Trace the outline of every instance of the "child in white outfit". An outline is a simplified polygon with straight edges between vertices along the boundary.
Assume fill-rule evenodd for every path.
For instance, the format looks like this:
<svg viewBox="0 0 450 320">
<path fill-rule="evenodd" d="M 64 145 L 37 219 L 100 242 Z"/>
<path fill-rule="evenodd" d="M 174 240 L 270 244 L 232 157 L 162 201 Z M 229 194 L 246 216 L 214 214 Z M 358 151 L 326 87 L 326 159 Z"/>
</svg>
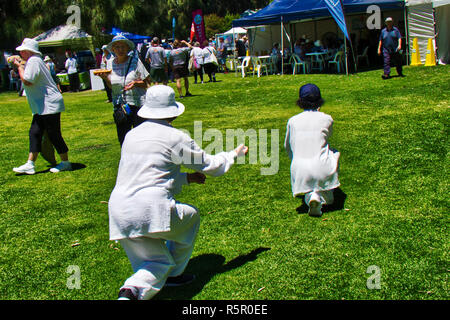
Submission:
<svg viewBox="0 0 450 320">
<path fill-rule="evenodd" d="M 338 179 L 338 168 L 340 153 L 334 150 L 329 147 L 328 141 L 332 133 L 333 120 L 331 116 L 319 111 L 323 101 L 319 88 L 313 84 L 306 84 L 300 88 L 298 106 L 304 110 L 303 112 L 290 118 L 287 124 L 287 128 L 285 142 L 285 147 L 291 160 L 291 180 L 292 192 L 294 197 L 304 194 L 306 203 L 309 207 L 309 216 L 322 216 L 322 205 L 334 203 L 333 189 L 339 187 L 340 183 Z"/>
</svg>

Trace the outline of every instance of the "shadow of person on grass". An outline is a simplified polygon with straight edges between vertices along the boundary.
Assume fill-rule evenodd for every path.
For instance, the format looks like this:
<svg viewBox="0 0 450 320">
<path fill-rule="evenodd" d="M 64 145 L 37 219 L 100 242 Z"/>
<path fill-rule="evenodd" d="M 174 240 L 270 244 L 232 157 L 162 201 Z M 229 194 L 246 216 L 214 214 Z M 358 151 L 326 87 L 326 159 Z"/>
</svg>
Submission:
<svg viewBox="0 0 450 320">
<path fill-rule="evenodd" d="M 185 271 L 188 274 L 194 274 L 196 277 L 194 282 L 182 287 L 165 287 L 155 296 L 155 300 L 173 299 L 178 300 L 185 300 L 190 299 L 200 292 L 203 288 L 215 275 L 227 272 L 234 269 L 242 266 L 248 262 L 256 260 L 258 255 L 263 252 L 270 250 L 270 248 L 259 247 L 247 254 L 239 256 L 225 264 L 225 257 L 217 254 L 204 254 L 191 259 Z"/>
<path fill-rule="evenodd" d="M 338 188 L 334 190 L 334 200 L 333 204 L 329 205 L 324 205 L 322 208 L 322 213 L 325 213 L 334 211 L 338 211 L 344 209 L 345 199 L 346 201 L 347 195 L 340 189 L 342 188 Z M 307 204 L 305 203 L 304 196 L 301 196 L 302 202 L 300 206 L 296 208 L 296 210 L 299 214 L 303 214 L 308 213 L 309 208 Z"/>
<path fill-rule="evenodd" d="M 79 163 L 71 163 L 72 167 L 72 170 L 70 171 L 74 171 L 86 168 L 86 165 Z M 45 170 L 36 171 L 34 174 L 34 175 L 39 174 L 48 173 L 50 172 L 50 168 L 55 167 L 52 165 L 48 165 L 49 168 Z M 14 175 L 19 176 L 26 176 L 29 174 L 23 173 L 17 173 Z"/>
</svg>

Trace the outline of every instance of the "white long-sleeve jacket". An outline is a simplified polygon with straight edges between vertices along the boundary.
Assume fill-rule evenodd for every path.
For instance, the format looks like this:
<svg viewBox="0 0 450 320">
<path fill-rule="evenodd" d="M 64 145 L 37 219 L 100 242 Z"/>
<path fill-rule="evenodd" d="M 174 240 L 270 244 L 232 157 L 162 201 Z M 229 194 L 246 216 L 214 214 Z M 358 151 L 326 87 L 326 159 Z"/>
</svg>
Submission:
<svg viewBox="0 0 450 320">
<path fill-rule="evenodd" d="M 291 160 L 291 184 L 293 196 L 313 191 L 321 191 L 330 190 L 339 187 L 340 183 L 338 179 L 338 168 L 340 153 L 334 150 L 329 147 L 328 140 L 332 133 L 333 120 L 331 116 L 319 111 L 305 111 L 290 118 L 287 124 L 285 143 L 286 150 Z"/>
<path fill-rule="evenodd" d="M 188 135 L 161 120 L 148 120 L 126 134 L 122 149 L 116 184 L 109 200 L 110 239 L 113 240 L 143 236 L 149 233 L 170 231 L 171 210 L 175 209 L 175 202 L 174 195 L 180 192 L 183 185 L 187 184 L 187 174 L 179 172 L 181 165 L 194 170 L 213 176 L 220 176 L 227 172 L 236 159 L 236 151 L 223 152 L 213 156 L 205 153 Z"/>
</svg>

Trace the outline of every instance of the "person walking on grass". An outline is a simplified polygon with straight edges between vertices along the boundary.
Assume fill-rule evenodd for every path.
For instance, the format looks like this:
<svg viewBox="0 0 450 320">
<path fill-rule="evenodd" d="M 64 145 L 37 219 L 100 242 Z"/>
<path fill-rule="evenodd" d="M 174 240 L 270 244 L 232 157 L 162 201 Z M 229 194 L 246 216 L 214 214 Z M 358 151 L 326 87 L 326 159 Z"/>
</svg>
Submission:
<svg viewBox="0 0 450 320">
<path fill-rule="evenodd" d="M 200 47 L 200 43 L 196 41 L 190 55 L 193 63 L 193 70 L 194 80 L 194 84 L 197 84 L 197 78 L 199 75 L 201 83 L 203 84 L 203 70 L 204 56 L 203 51 Z"/>
<path fill-rule="evenodd" d="M 43 60 L 41 52 L 39 51 L 38 42 L 33 39 L 25 38 L 20 46 L 15 49 L 20 52 L 21 58 L 27 62 L 24 67 L 17 59 L 13 62 L 18 69 L 20 78 L 23 83 L 27 98 L 33 117 L 29 132 L 29 154 L 27 163 L 19 167 L 13 168 L 16 173 L 35 174 L 35 162 L 42 147 L 42 138 L 46 130 L 49 139 L 59 154 L 61 161 L 58 165 L 50 169 L 50 172 L 57 173 L 61 171 L 66 171 L 73 170 L 68 158 L 68 148 L 61 134 L 61 114 L 65 109 L 63 98 L 54 81 L 49 70 Z"/>
<path fill-rule="evenodd" d="M 338 170 L 340 153 L 330 148 L 328 141 L 332 133 L 333 120 L 331 116 L 319 111 L 323 101 L 319 88 L 313 84 L 306 84 L 300 88 L 297 105 L 305 111 L 290 118 L 287 124 L 285 143 L 285 148 L 291 161 L 291 184 L 293 196 L 305 195 L 305 201 L 309 208 L 309 215 L 321 217 L 322 213 L 321 209 L 323 205 L 328 205 L 334 202 L 333 189 L 339 187 L 340 183 L 338 179 Z"/>
<path fill-rule="evenodd" d="M 128 133 L 123 144 L 116 183 L 108 202 L 110 240 L 118 240 L 129 258 L 134 274 L 127 279 L 119 291 L 119 300 L 147 300 L 152 298 L 165 286 L 179 286 L 192 282 L 196 277 L 183 273 L 191 257 L 200 222 L 200 214 L 194 206 L 176 201 L 174 195 L 181 192 L 182 186 L 197 183 L 202 185 L 205 181 L 205 175 L 220 176 L 226 173 L 235 162 L 237 157 L 245 155 L 248 151 L 247 146 L 241 145 L 234 150 L 213 155 L 208 154 L 203 150 L 186 134 L 172 126 L 173 121 L 185 111 L 184 105 L 175 101 L 175 92 L 170 86 L 156 85 L 147 89 L 145 105 L 139 110 L 138 115 L 147 120 Z M 195 173 L 182 173 L 180 169 L 182 165 Z"/>
<path fill-rule="evenodd" d="M 217 67 L 214 63 L 214 59 L 216 54 L 216 51 L 214 47 L 206 40 L 203 43 L 204 68 L 205 73 L 207 74 L 209 78 L 209 82 L 216 82 L 215 72 Z"/>
<path fill-rule="evenodd" d="M 181 83 L 181 79 L 184 79 L 185 93 L 186 98 L 193 95 L 189 92 L 189 79 L 188 81 L 189 72 L 187 62 L 192 47 L 189 43 L 184 40 L 175 40 L 173 43 L 173 48 L 170 53 L 169 63 L 174 75 L 176 81 L 176 85 L 178 93 L 180 98 L 183 98 L 182 91 Z"/>
<path fill-rule="evenodd" d="M 146 55 L 146 59 L 150 66 L 150 74 L 152 82 L 157 85 L 162 84 L 167 85 L 168 81 L 167 73 L 168 69 L 167 64 L 167 60 L 164 48 L 161 47 L 159 38 L 154 37 L 151 43 L 151 47 L 147 51 Z"/>
<path fill-rule="evenodd" d="M 218 49 L 218 53 L 217 58 L 220 66 L 225 74 L 226 74 L 229 72 L 227 66 L 226 67 L 226 62 L 228 51 L 228 47 L 226 43 L 225 42 L 223 37 L 220 37 L 219 40 Z"/>
<path fill-rule="evenodd" d="M 384 67 L 384 73 L 382 76 L 383 79 L 387 79 L 391 78 L 390 74 L 391 68 L 391 64 L 395 65 L 397 73 L 400 77 L 404 77 L 402 70 L 402 56 L 401 54 L 402 38 L 401 34 L 397 27 L 393 26 L 393 19 L 389 17 L 385 19 L 386 27 L 381 30 L 379 41 L 378 50 L 378 55 L 383 55 Z"/>
</svg>

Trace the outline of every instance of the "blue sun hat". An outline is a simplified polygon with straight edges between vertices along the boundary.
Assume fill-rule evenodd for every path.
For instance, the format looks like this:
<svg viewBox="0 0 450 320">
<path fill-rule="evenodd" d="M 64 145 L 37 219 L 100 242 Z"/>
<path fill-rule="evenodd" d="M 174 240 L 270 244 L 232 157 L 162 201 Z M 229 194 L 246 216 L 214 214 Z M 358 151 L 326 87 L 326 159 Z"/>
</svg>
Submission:
<svg viewBox="0 0 450 320">
<path fill-rule="evenodd" d="M 134 51 L 135 45 L 132 41 L 128 39 L 122 34 L 117 34 L 107 46 L 107 50 L 111 52 L 112 52 L 112 47 L 113 43 L 120 41 L 124 41 L 129 47 L 131 52 L 133 49 Z"/>
<path fill-rule="evenodd" d="M 323 98 L 322 98 L 320 90 L 315 84 L 309 83 L 302 86 L 299 91 L 299 99 L 298 103 L 302 108 L 307 109 L 312 109 L 320 107 L 324 102 Z"/>
</svg>

